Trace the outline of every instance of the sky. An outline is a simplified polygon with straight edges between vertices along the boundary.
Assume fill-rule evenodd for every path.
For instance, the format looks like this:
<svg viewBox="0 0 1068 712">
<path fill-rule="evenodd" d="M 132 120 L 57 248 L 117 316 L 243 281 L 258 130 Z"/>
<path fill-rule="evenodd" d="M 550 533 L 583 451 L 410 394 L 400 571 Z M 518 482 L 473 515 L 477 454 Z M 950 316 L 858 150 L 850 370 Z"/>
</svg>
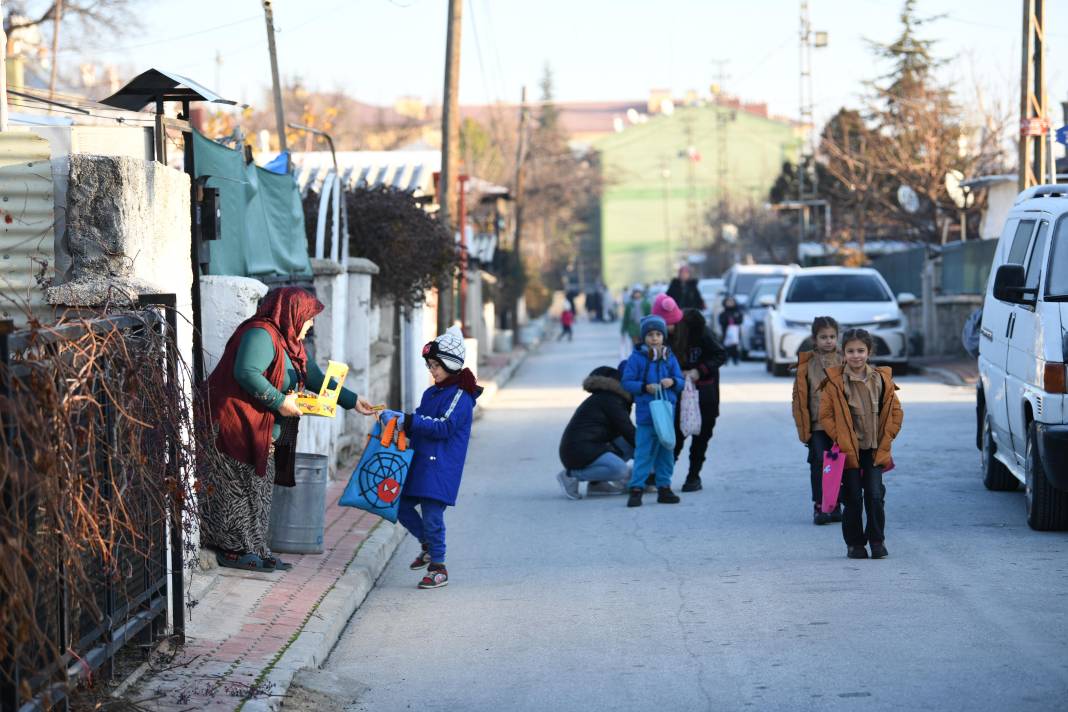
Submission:
<svg viewBox="0 0 1068 712">
<path fill-rule="evenodd" d="M 554 72 L 555 95 L 562 100 L 644 99 L 653 88 L 706 90 L 722 70 L 724 90 L 748 101 L 766 101 L 775 115 L 799 116 L 798 43 L 800 0 L 477 0 L 464 0 L 460 89 L 462 103 L 516 102 L 525 83 L 534 98 L 546 62 Z M 363 102 L 388 105 L 398 96 L 413 95 L 435 104 L 442 96 L 447 0 L 274 0 L 279 60 L 282 76 L 299 76 L 311 89 L 342 90 Z M 183 74 L 235 100 L 265 109 L 270 73 L 261 0 L 141 0 L 142 29 L 106 39 L 103 48 L 89 53 L 96 62 L 117 64 L 123 77 L 153 66 Z M 935 52 L 947 61 L 942 71 L 966 103 L 974 103 L 979 85 L 985 105 L 998 101 L 1018 112 L 1021 18 L 1020 0 L 917 0 L 921 16 L 943 16 L 926 27 L 925 35 L 940 40 Z M 859 106 L 866 82 L 886 72 L 872 55 L 867 41 L 886 42 L 898 34 L 902 0 L 809 0 L 812 28 L 829 33 L 829 46 L 815 51 L 813 65 L 815 113 L 819 122 L 844 105 Z M 1058 103 L 1068 99 L 1068 74 L 1055 68 L 1068 66 L 1068 1 L 1048 0 L 1049 92 L 1058 123 L 1062 117 Z"/>
</svg>

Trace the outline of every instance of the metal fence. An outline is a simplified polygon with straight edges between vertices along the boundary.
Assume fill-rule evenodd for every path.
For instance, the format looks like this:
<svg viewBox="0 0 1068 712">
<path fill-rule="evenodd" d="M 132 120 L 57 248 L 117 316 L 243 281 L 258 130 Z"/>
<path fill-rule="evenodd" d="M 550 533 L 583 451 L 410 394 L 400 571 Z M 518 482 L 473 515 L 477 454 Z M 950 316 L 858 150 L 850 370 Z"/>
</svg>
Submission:
<svg viewBox="0 0 1068 712">
<path fill-rule="evenodd" d="M 168 609 L 173 617 L 173 634 L 184 636 L 183 530 L 180 513 L 162 504 L 161 499 L 131 485 L 132 478 L 105 465 L 95 469 L 99 479 L 92 484 L 113 499 L 122 489 L 122 505 L 135 511 L 141 539 L 136 543 L 118 540 L 111 561 L 83 559 L 88 576 L 75 582 L 51 565 L 23 572 L 35 592 L 36 625 L 61 653 L 25 649 L 32 646 L 0 645 L 0 709 L 26 712 L 67 706 L 67 692 L 79 679 L 112 675 L 115 654 L 129 643 L 151 646 L 165 633 Z M 129 348 L 148 329 L 163 337 L 164 352 L 148 356 L 166 375 L 167 388 L 179 389 L 174 295 L 156 295 L 142 300 L 145 311 L 103 317 L 50 329 L 13 331 L 0 327 L 0 397 L 27 392 L 49 375 L 47 355 L 59 352 L 62 343 L 79 339 L 91 331 L 98 333 L 118 331 Z M 127 394 L 111 392 L 108 388 L 88 385 L 77 395 L 98 399 L 103 413 L 102 423 L 92 422 L 92 439 L 85 456 L 98 462 L 123 444 L 115 441 L 116 421 L 129 416 L 129 405 L 114 400 Z M 177 442 L 157 440 L 149 429 L 152 442 L 143 444 L 155 456 L 143 458 L 145 477 L 136 481 L 156 482 L 161 489 L 181 476 L 175 470 Z M 25 545 L 29 560 L 63 560 L 55 538 L 43 523 L 30 526 Z M 0 409 L 6 442 L 26 442 L 13 408 Z M 14 356 L 29 350 L 46 355 L 42 367 L 31 368 Z M 38 475 L 33 462 L 25 462 L 24 472 L 31 503 L 36 501 L 34 478 Z M 0 512 L 0 528 L 17 519 L 12 512 Z M 71 602 L 93 600 L 99 612 L 92 612 Z M 30 452 L 48 454 L 44 443 L 35 443 Z M 15 506 L 6 494 L 0 505 L 26 507 L 25 501 Z"/>
<path fill-rule="evenodd" d="M 941 264 L 941 272 L 939 282 L 942 294 L 956 295 L 981 294 L 985 292 L 987 281 L 997 246 L 999 240 L 971 240 L 969 241 L 949 243 L 943 246 Z"/>
<path fill-rule="evenodd" d="M 895 295 L 904 292 L 909 292 L 918 297 L 922 294 L 922 277 L 926 248 L 922 246 L 880 256 L 872 260 L 871 266 L 877 270 L 885 279 Z"/>
<path fill-rule="evenodd" d="M 997 246 L 997 240 L 968 240 L 949 243 L 941 246 L 941 256 L 936 265 L 935 294 L 952 295 L 975 295 L 984 293 L 991 265 Z M 922 246 L 880 256 L 872 260 L 871 266 L 881 273 L 894 293 L 909 292 L 919 297 L 923 294 L 923 282 L 922 278 L 927 248 Z"/>
</svg>

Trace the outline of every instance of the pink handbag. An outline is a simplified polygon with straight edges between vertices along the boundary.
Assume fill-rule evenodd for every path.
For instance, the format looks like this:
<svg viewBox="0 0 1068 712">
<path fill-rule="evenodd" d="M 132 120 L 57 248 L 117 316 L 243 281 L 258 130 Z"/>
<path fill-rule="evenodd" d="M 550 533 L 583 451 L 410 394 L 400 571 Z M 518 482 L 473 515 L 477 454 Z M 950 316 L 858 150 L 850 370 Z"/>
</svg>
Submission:
<svg viewBox="0 0 1068 712">
<path fill-rule="evenodd" d="M 837 507 L 846 458 L 839 448 L 838 444 L 834 444 L 831 450 L 825 451 L 823 456 L 822 479 L 822 495 L 821 512 L 830 513 Z"/>
</svg>

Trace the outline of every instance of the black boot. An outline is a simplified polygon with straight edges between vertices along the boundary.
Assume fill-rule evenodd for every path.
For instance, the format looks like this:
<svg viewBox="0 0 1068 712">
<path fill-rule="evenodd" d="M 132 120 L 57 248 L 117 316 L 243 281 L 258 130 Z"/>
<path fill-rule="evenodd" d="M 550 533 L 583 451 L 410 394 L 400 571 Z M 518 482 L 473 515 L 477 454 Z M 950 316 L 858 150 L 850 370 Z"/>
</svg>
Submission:
<svg viewBox="0 0 1068 712">
<path fill-rule="evenodd" d="M 702 489 L 702 482 L 700 476 L 691 474 L 692 475 L 688 475 L 681 489 L 684 492 L 694 492 Z"/>
<path fill-rule="evenodd" d="M 672 491 L 670 487 L 659 487 L 658 492 L 657 503 L 678 503 L 682 500 Z"/>
<path fill-rule="evenodd" d="M 642 496 L 644 492 L 644 488 L 640 487 L 634 487 L 629 490 L 630 494 L 627 503 L 627 507 L 638 507 L 642 505 Z"/>
</svg>

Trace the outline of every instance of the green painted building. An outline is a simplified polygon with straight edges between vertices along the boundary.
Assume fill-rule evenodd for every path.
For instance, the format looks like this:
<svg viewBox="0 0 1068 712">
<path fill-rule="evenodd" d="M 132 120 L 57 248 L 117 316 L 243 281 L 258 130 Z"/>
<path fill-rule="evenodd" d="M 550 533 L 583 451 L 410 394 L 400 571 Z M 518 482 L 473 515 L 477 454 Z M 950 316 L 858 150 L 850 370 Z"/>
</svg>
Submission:
<svg viewBox="0 0 1068 712">
<path fill-rule="evenodd" d="M 605 182 L 601 210 L 601 244 L 604 281 L 615 290 L 636 282 L 650 282 L 668 279 L 688 252 L 697 252 L 713 238 L 705 216 L 719 201 L 720 170 L 724 170 L 727 199 L 733 205 L 750 202 L 764 203 L 784 160 L 795 160 L 799 141 L 796 126 L 787 121 L 769 118 L 763 112 L 749 107 L 710 104 L 675 108 L 673 112 L 651 116 L 645 121 L 626 125 L 623 131 L 600 136 L 592 144 L 600 153 Z M 719 148 L 724 147 L 725 163 L 718 161 Z"/>
</svg>

